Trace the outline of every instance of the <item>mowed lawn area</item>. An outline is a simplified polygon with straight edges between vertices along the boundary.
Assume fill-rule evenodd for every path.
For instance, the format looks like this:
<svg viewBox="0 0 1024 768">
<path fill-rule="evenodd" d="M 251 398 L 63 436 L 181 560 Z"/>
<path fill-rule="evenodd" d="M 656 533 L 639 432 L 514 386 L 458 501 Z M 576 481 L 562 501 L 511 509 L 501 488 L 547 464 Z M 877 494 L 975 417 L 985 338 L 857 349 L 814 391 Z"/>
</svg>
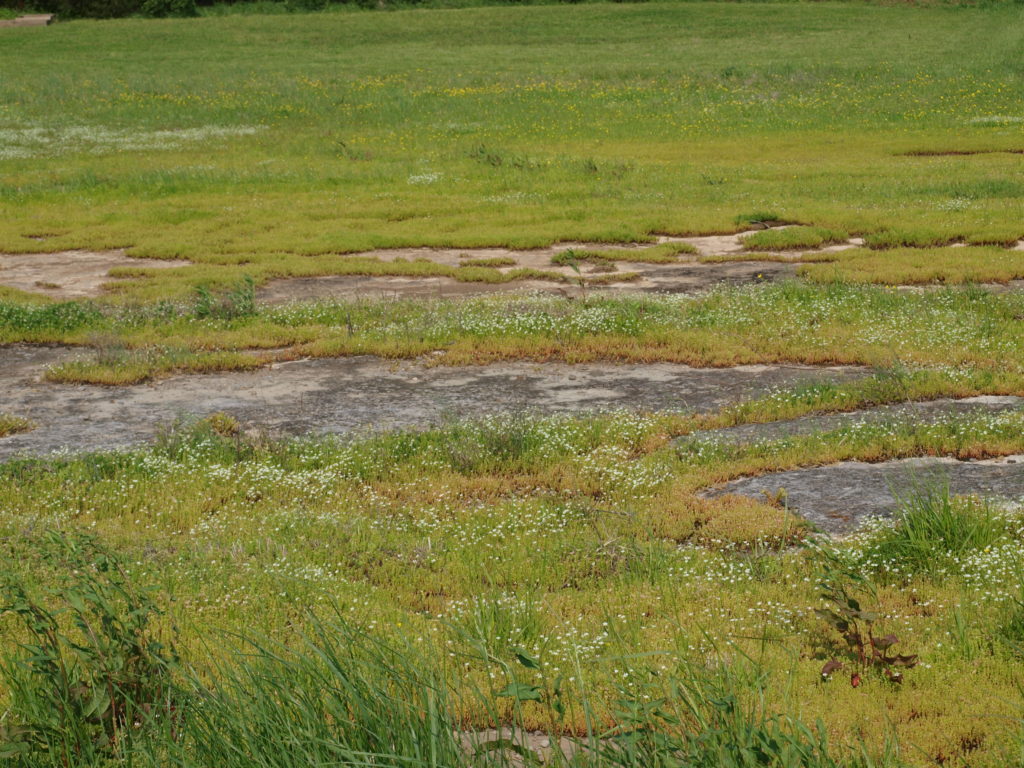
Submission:
<svg viewBox="0 0 1024 768">
<path fill-rule="evenodd" d="M 940 458 L 986 471 L 1024 452 L 1024 365 L 1024 7 L 678 2 L 212 16 L 178 20 L 67 21 L 44 28 L 0 30 L 0 383 L 0 438 L 18 440 L 54 428 L 41 401 L 77 396 L 72 384 L 105 385 L 115 405 L 124 385 L 185 376 L 362 355 L 453 367 L 505 362 L 835 366 L 844 377 L 772 389 L 719 409 L 559 414 L 462 412 L 429 428 L 286 439 L 218 411 L 168 424 L 150 444 L 121 451 L 16 457 L 0 462 L 0 764 L 21 768 L 286 768 L 532 765 L 531 752 L 488 728 L 525 727 L 551 764 L 579 768 L 861 768 L 1022 766 L 1024 742 L 1024 508 L 1012 501 L 957 496 L 925 477 L 899 497 L 894 516 L 829 539 L 788 507 L 785 488 L 748 496 L 704 493 L 733 480 L 838 463 Z M 273 303 L 261 294 L 273 280 L 428 278 L 495 286 L 520 281 L 545 293 L 402 298 L 317 294 L 319 300 Z M 707 431 L 966 396 L 1007 408 L 830 422 L 737 440 Z M 704 270 L 710 291 L 629 294 L 623 261 L 638 269 Z M 60 266 L 113 264 L 77 295 L 26 271 L 33 257 L 65 251 Z M 28 373 L 2 377 L 41 345 L 63 345 Z M 714 276 L 750 259 L 763 265 L 721 287 Z M 405 256 L 366 250 L 442 247 Z"/>
</svg>

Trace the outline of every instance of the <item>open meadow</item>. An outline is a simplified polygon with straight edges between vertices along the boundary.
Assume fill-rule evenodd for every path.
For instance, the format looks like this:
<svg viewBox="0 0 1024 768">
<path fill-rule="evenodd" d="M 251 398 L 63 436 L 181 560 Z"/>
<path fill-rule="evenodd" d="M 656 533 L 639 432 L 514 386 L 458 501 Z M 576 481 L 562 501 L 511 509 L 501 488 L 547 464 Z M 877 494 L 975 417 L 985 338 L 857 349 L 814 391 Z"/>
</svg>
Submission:
<svg viewBox="0 0 1024 768">
<path fill-rule="evenodd" d="M 47 27 L 0 28 L 0 762 L 13 768 L 221 768 L 567 766 L 578 768 L 863 768 L 1024 766 L 1024 5 L 654 2 L 265 13 L 217 7 L 193 19 L 61 20 Z"/>
</svg>

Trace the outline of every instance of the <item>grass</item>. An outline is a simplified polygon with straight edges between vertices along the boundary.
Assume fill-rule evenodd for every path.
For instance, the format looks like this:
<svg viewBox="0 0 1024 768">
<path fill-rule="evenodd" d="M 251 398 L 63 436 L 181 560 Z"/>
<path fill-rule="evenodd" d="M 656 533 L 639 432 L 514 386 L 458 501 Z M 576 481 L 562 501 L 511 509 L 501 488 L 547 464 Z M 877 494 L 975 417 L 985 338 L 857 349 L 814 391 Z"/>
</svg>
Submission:
<svg viewBox="0 0 1024 768">
<path fill-rule="evenodd" d="M 826 254 L 827 260 L 799 267 L 799 274 L 808 280 L 825 283 L 840 280 L 849 282 L 891 285 L 956 284 L 972 282 L 1004 283 L 1024 278 L 1024 251 L 1006 249 L 993 246 L 968 246 L 956 248 L 898 248 L 882 251 L 854 249 Z"/>
<path fill-rule="evenodd" d="M 785 5 L 645 4 L 306 15 L 213 17 L 182 21 L 77 22 L 45 29 L 7 30 L 0 55 L 4 179 L 0 207 L 0 251 L 23 252 L 127 246 L 134 256 L 190 258 L 195 266 L 165 271 L 121 288 L 125 298 L 181 297 L 205 281 L 228 285 L 244 274 L 302 275 L 308 257 L 400 246 L 539 246 L 559 241 L 646 242 L 654 235 L 740 231 L 746 218 L 782 220 L 866 235 L 869 243 L 910 244 L 1018 239 L 1014 154 L 907 157 L 920 148 L 1001 149 L 1020 145 L 1018 125 L 989 119 L 1019 113 L 1018 8 L 897 8 L 855 4 Z M 973 53 L 955 65 L 929 44 L 938 38 Z M 558 32 L 570 23 L 587 34 L 569 42 Z M 594 58 L 592 40 L 601 40 L 612 53 Z M 845 44 L 853 35 L 869 42 L 855 50 Z M 91 52 L 112 51 L 101 65 Z M 419 67 L 427 54 L 442 65 Z"/>
<path fill-rule="evenodd" d="M 844 243 L 849 239 L 849 234 L 844 231 L 831 230 L 821 227 L 792 226 L 779 229 L 772 229 L 760 231 L 743 237 L 743 247 L 747 250 L 779 251 L 806 248 L 818 248 L 825 245 Z"/>
<path fill-rule="evenodd" d="M 837 282 L 871 284 L 892 286 L 941 285 L 959 285 L 971 283 L 1006 283 L 1024 278 L 1024 251 L 999 245 L 962 245 L 957 247 L 946 246 L 894 247 L 883 250 L 868 248 L 852 248 L 836 251 L 803 253 L 796 256 L 769 252 L 756 252 L 703 256 L 698 259 L 701 263 L 759 262 L 800 262 L 797 275 L 811 282 L 829 284 Z M 785 232 L 789 229 L 772 231 Z"/>
<path fill-rule="evenodd" d="M 46 374 L 51 380 L 103 383 L 132 383 L 177 370 L 218 368 L 210 362 L 221 354 L 222 369 L 249 368 L 263 360 L 372 354 L 387 358 L 412 358 L 432 353 L 433 364 L 464 365 L 515 359 L 569 361 L 673 362 L 699 366 L 782 363 L 888 366 L 898 361 L 913 366 L 999 370 L 1019 376 L 1024 362 L 1021 295 L 1014 293 L 995 295 L 971 286 L 910 295 L 872 286 L 786 282 L 717 289 L 701 297 L 661 296 L 587 297 L 586 301 L 555 296 L 496 295 L 463 299 L 324 302 L 278 306 L 258 306 L 248 315 L 228 318 L 196 317 L 196 304 L 163 304 L 148 308 L 104 308 L 97 304 L 51 303 L 34 307 L 0 303 L 0 342 L 66 342 L 97 347 L 96 358 L 54 367 Z M 612 272 L 606 277 L 619 282 L 630 275 Z M 110 345 L 131 354 L 104 354 Z"/>
<path fill-rule="evenodd" d="M 1011 522 L 989 503 L 977 500 L 957 503 L 950 496 L 947 488 L 922 488 L 903 503 L 903 507 L 897 512 L 895 527 L 880 537 L 865 551 L 864 556 L 873 565 L 899 573 L 924 573 L 933 574 L 956 567 L 958 561 L 970 554 L 987 551 L 1012 537 Z"/>
<path fill-rule="evenodd" d="M 514 258 L 508 257 L 492 257 L 488 258 L 462 258 L 459 266 L 486 267 L 497 267 L 514 266 L 518 263 Z"/>
<path fill-rule="evenodd" d="M 35 427 L 34 423 L 27 419 L 3 412 L 0 412 L 0 438 L 23 432 L 29 431 Z"/>
<path fill-rule="evenodd" d="M 924 659 L 903 689 L 872 676 L 858 689 L 820 682 L 821 653 L 832 640 L 812 611 L 819 563 L 813 549 L 788 549 L 808 532 L 782 509 L 740 498 L 697 499 L 698 488 L 733 477 L 847 458 L 876 460 L 913 455 L 983 456 L 1023 451 L 1021 415 L 952 419 L 937 425 L 854 425 L 831 433 L 742 446 L 715 445 L 696 439 L 673 444 L 675 415 L 606 414 L 587 418 L 504 416 L 423 431 L 278 443 L 242 434 L 224 417 L 167 433 L 157 446 L 132 452 L 9 462 L 0 468 L 0 523 L 8 571 L 37 588 L 58 583 L 71 572 L 36 552 L 35 536 L 47 530 L 88 530 L 123 555 L 131 579 L 156 586 L 164 616 L 153 629 L 164 638 L 176 624 L 178 651 L 199 673 L 213 706 L 196 726 L 209 746 L 251 742 L 263 721 L 283 723 L 284 710 L 256 711 L 286 701 L 298 729 L 324 728 L 334 718 L 312 714 L 330 672 L 363 687 L 379 679 L 369 671 L 419 669 L 439 681 L 417 691 L 450 690 L 452 721 L 471 732 L 497 720 L 580 735 L 630 723 L 620 701 L 665 700 L 665 707 L 688 706 L 675 686 L 720 669 L 716 659 L 750 657 L 754 678 L 719 692 L 736 697 L 737 711 L 821 721 L 833 753 L 863 748 L 876 756 L 897 736 L 909 751 L 971 765 L 999 765 L 1008 723 L 998 717 L 975 718 L 977 697 L 984 693 L 987 715 L 1012 714 L 1016 691 L 1007 645 L 995 645 L 965 659 L 948 638 L 955 604 L 971 603 L 976 611 L 972 631 L 984 632 L 1002 620 L 1019 573 L 1011 567 L 1022 548 L 1017 513 L 1007 512 L 1000 547 L 953 541 L 946 572 L 915 576 L 912 570 L 880 570 L 861 554 L 897 535 L 882 527 L 838 547 L 838 554 L 875 581 L 881 630 L 899 633 L 901 644 Z M 496 695 L 512 681 L 549 691 L 560 676 L 566 712 L 556 720 L 536 701 L 514 702 Z M 395 697 L 349 695 L 382 713 L 425 701 L 395 678 Z M 389 648 L 433 662 L 361 666 L 359 648 Z M 945 553 L 943 534 L 919 526 L 917 539 Z M 21 638 L 10 616 L 0 626 L 2 637 Z M 679 735 L 670 717 L 657 722 L 658 730 Z M 232 633 L 237 630 L 259 643 L 248 649 Z M 227 631 L 224 641 L 210 642 L 213 629 Z M 207 748 L 190 741 L 193 759 Z M 974 734 L 982 746 L 961 750 Z M 332 623 L 319 635 L 315 618 Z M 537 660 L 522 667 L 516 654 Z"/>
<path fill-rule="evenodd" d="M 890 7 L 867 4 L 723 4 L 698 2 L 251 15 L 218 9 L 196 20 L 82 22 L 4 31 L 0 67 L 0 254 L 125 247 L 135 257 L 190 260 L 174 269 L 122 268 L 99 299 L 64 301 L 0 286 L 0 343 L 83 345 L 95 354 L 47 370 L 48 381 L 124 385 L 175 374 L 250 369 L 303 356 L 374 355 L 468 366 L 506 360 L 666 362 L 705 366 L 790 363 L 869 366 L 862 378 L 775 392 L 710 413 L 511 414 L 448 422 L 426 429 L 280 441 L 255 433 L 225 413 L 167 428 L 153 444 L 130 451 L 11 459 L 1 464 L 0 759 L 20 768 L 142 766 L 456 765 L 521 764 L 510 744 L 469 745 L 484 729 L 505 724 L 583 740 L 571 765 L 853 768 L 937 765 L 988 768 L 1018 763 L 1022 738 L 1018 671 L 1024 627 L 1024 521 L 1020 508 L 923 489 L 889 522 L 874 522 L 843 541 L 826 542 L 776 498 L 703 497 L 702 490 L 737 478 L 839 462 L 938 456 L 977 460 L 1024 452 L 1023 412 L 873 423 L 744 444 L 720 443 L 700 430 L 939 397 L 1024 394 L 1024 296 L 960 284 L 1021 279 L 1020 265 L 1021 31 L 1020 7 Z M 579 288 L 637 278 L 614 263 L 689 264 L 694 248 L 658 240 L 785 225 L 746 236 L 740 260 L 775 259 L 863 236 L 864 248 L 802 254 L 797 280 L 716 288 L 700 296 L 506 294 L 460 299 L 318 301 L 272 306 L 257 301 L 259 286 L 280 278 L 387 275 L 500 285 L 531 279 Z M 855 596 L 878 636 L 919 659 L 900 685 L 863 663 L 816 610 L 832 595 Z M 587 242 L 555 257 L 552 269 L 519 269 L 512 257 L 388 260 L 377 248 L 531 248 Z M 31 425 L 0 415 L 0 436 Z M 825 680 L 821 665 L 836 657 L 846 666 Z M 890 286 L 938 284 L 933 291 L 895 291 Z"/>
<path fill-rule="evenodd" d="M 647 247 L 633 248 L 583 249 L 575 248 L 566 250 L 552 257 L 552 264 L 567 265 L 578 262 L 608 263 L 621 262 L 661 264 L 677 263 L 679 254 L 696 254 L 696 249 L 688 243 L 675 243 L 671 242 Z"/>
<path fill-rule="evenodd" d="M 43 603 L 16 575 L 8 573 L 7 590 L 17 596 L 27 625 L 46 645 L 44 664 L 38 648 L 23 644 L 4 658 L 0 676 L 14 685 L 8 714 L 12 725 L 0 745 L 15 768 L 33 768 L 74 756 L 76 766 L 110 765 L 114 761 L 148 764 L 251 766 L 253 755 L 265 766 L 348 764 L 451 766 L 515 765 L 535 760 L 536 737 L 528 747 L 521 729 L 523 709 L 537 702 L 552 713 L 548 732 L 559 748 L 549 751 L 554 765 L 569 759 L 574 766 L 642 766 L 684 756 L 691 766 L 743 765 L 752 752 L 771 764 L 829 768 L 862 764 L 898 766 L 894 753 L 832 748 L 821 722 L 813 729 L 787 715 L 769 713 L 751 694 L 763 693 L 766 681 L 758 661 L 745 655 L 729 664 L 682 663 L 626 696 L 621 704 L 634 710 L 612 725 L 589 721 L 584 735 L 559 739 L 558 723 L 575 707 L 587 708 L 587 699 L 568 699 L 559 680 L 534 686 L 519 681 L 517 671 L 540 669 L 537 659 L 519 650 L 515 666 L 496 660 L 509 683 L 502 689 L 478 690 L 472 697 L 489 708 L 509 708 L 502 699 L 512 699 L 513 739 L 460 728 L 465 701 L 448 689 L 436 650 L 369 634 L 337 611 L 325 621 L 312 615 L 292 645 L 247 633 L 240 648 L 223 661 L 200 669 L 182 665 L 173 645 L 151 643 L 156 605 L 126 577 L 126 560 L 86 535 L 51 536 L 39 547 L 75 575 L 56 592 L 57 605 Z M 112 692 L 90 702 L 90 709 L 108 715 L 106 724 L 79 719 L 72 728 L 53 729 L 52 722 L 91 691 Z M 113 669 L 104 662 L 110 645 L 133 649 L 143 662 Z M 650 672 L 625 658 L 620 663 L 642 679 Z M 80 631 L 65 629 L 58 617 L 69 612 Z M 99 618 L 103 639 L 88 629 Z M 655 708 L 644 704 L 658 694 Z"/>
</svg>

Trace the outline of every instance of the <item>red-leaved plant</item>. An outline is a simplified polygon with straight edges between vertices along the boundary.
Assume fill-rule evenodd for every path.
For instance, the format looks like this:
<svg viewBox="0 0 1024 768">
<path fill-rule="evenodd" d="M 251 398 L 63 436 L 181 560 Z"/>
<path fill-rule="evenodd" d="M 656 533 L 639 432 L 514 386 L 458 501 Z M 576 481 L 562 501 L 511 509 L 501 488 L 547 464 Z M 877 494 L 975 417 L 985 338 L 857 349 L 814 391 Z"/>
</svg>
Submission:
<svg viewBox="0 0 1024 768">
<path fill-rule="evenodd" d="M 898 636 L 890 633 L 878 638 L 874 634 L 875 622 L 880 618 L 877 612 L 862 609 L 859 600 L 852 594 L 853 585 L 868 586 L 863 576 L 844 567 L 832 558 L 826 558 L 820 585 L 823 590 L 821 596 L 828 607 L 815 610 L 817 615 L 839 632 L 847 646 L 851 662 L 856 666 L 851 675 L 851 686 L 858 687 L 861 681 L 861 674 L 871 669 L 880 670 L 890 682 L 899 683 L 904 679 L 901 669 L 911 668 L 917 664 L 917 655 L 901 655 L 893 652 L 893 648 L 898 642 Z M 822 668 L 821 677 L 829 680 L 833 673 L 845 667 L 844 662 L 832 657 Z"/>
</svg>

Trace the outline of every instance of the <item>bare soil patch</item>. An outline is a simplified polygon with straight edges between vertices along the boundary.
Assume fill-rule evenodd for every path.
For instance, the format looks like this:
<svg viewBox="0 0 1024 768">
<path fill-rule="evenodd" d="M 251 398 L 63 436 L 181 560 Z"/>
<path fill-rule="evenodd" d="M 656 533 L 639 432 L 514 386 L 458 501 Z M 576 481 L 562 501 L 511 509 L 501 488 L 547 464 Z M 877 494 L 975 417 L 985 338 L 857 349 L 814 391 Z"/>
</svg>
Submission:
<svg viewBox="0 0 1024 768">
<path fill-rule="evenodd" d="M 218 411 L 229 412 L 250 428 L 265 429 L 278 434 L 340 433 L 369 429 L 427 426 L 451 417 L 463 418 L 501 412 L 573 413 L 615 408 L 646 411 L 668 409 L 708 411 L 779 388 L 811 381 L 840 381 L 867 375 L 860 368 L 787 366 L 747 366 L 725 369 L 698 369 L 672 364 L 631 365 L 587 364 L 582 365 L 515 363 L 465 368 L 429 367 L 420 362 L 392 362 L 369 357 L 304 360 L 279 364 L 253 372 L 176 377 L 149 384 L 114 389 L 46 383 L 40 377 L 47 366 L 83 353 L 63 348 L 16 345 L 0 349 L 0 410 L 16 412 L 39 423 L 35 432 L 0 439 L 0 460 L 19 454 L 43 454 L 65 446 L 76 451 L 102 450 L 140 443 L 152 438 L 160 427 L 183 415 L 203 416 Z"/>
<path fill-rule="evenodd" d="M 503 273 L 530 268 L 565 278 L 565 282 L 537 279 L 517 279 L 499 283 L 465 282 L 446 276 L 394 276 L 330 275 L 272 280 L 258 290 L 258 299 L 271 303 L 320 299 L 423 297 L 455 297 L 515 291 L 534 291 L 578 297 L 582 292 L 617 293 L 654 292 L 691 294 L 704 292 L 718 285 L 771 281 L 794 277 L 802 257 L 809 254 L 835 252 L 863 246 L 861 237 L 816 249 L 777 251 L 767 254 L 745 251 L 743 237 L 761 230 L 751 230 L 734 234 L 693 237 L 660 236 L 653 243 L 616 245 L 567 241 L 547 248 L 518 250 L 505 248 L 408 248 L 384 249 L 337 256 L 339 260 L 356 257 L 388 262 L 423 260 L 454 267 L 476 260 L 503 259 L 507 264 L 497 268 Z M 77 250 L 34 254 L 0 254 L 0 284 L 61 299 L 96 297 L 119 279 L 109 275 L 111 268 L 124 267 L 161 269 L 188 266 L 191 262 L 183 260 L 142 259 L 129 256 L 123 249 L 104 251 Z M 694 247 L 694 254 L 682 254 L 672 263 L 650 263 L 630 260 L 630 256 L 654 244 L 685 243 Z M 622 252 L 622 260 L 579 263 L 580 274 L 570 267 L 552 263 L 552 258 L 570 249 Z M 992 286 L 994 290 L 1018 290 L 1017 283 L 1009 286 Z M 581 290 L 578 277 L 595 281 Z M 1024 249 L 1024 241 L 1014 247 Z"/>
<path fill-rule="evenodd" d="M 109 274 L 110 269 L 121 267 L 170 268 L 186 266 L 191 262 L 180 260 L 139 259 L 128 256 L 123 249 L 107 251 L 76 250 L 51 253 L 23 254 L 0 254 L 0 284 L 25 291 L 43 294 L 55 298 L 67 299 L 93 297 L 101 294 L 104 285 L 113 281 Z"/>
</svg>

